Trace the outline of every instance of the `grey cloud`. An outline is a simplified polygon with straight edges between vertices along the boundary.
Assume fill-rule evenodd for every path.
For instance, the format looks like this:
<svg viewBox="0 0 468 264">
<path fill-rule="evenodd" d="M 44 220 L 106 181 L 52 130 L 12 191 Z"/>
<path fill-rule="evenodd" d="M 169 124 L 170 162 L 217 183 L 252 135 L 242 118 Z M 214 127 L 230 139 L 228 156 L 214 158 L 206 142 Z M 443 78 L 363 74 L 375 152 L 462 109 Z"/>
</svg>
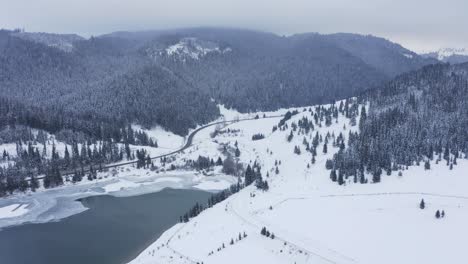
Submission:
<svg viewBox="0 0 468 264">
<path fill-rule="evenodd" d="M 0 0 L 0 27 L 9 28 L 23 27 L 28 31 L 39 31 L 65 33 L 76 33 L 87 36 L 101 34 L 119 30 L 138 30 L 201 26 L 223 26 L 249 28 L 274 32 L 280 34 L 290 34 L 304 32 L 332 33 L 337 32 L 349 32 L 365 34 L 371 34 L 388 38 L 414 50 L 436 49 L 444 46 L 457 47 L 468 46 L 468 35 L 466 31 L 468 24 L 468 16 L 464 14 L 468 8 L 468 1 L 460 0 L 448 0 L 444 1 L 432 0 L 302 0 L 169 0 L 53 0 Z"/>
</svg>

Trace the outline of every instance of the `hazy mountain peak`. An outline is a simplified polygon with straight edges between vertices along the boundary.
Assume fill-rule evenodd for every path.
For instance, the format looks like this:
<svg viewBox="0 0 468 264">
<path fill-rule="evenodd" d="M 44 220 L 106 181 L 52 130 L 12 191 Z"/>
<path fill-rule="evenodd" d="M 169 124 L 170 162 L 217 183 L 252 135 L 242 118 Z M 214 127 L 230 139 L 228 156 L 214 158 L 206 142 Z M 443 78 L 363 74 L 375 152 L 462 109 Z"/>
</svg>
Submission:
<svg viewBox="0 0 468 264">
<path fill-rule="evenodd" d="M 146 49 L 146 54 L 152 58 L 156 59 L 161 56 L 178 58 L 184 60 L 188 59 L 192 59 L 197 60 L 209 54 L 213 53 L 217 53 L 221 54 L 226 53 L 233 50 L 229 47 L 223 47 L 219 44 L 215 42 L 211 41 L 202 40 L 195 37 L 183 37 L 170 44 L 164 44 L 162 45 L 159 43 L 155 45 L 151 46 Z"/>
<path fill-rule="evenodd" d="M 17 32 L 12 34 L 13 36 L 21 38 L 27 40 L 42 44 L 59 49 L 66 52 L 71 52 L 74 47 L 74 42 L 84 40 L 84 38 L 78 35 L 74 34 L 58 34 L 38 32 Z"/>
</svg>

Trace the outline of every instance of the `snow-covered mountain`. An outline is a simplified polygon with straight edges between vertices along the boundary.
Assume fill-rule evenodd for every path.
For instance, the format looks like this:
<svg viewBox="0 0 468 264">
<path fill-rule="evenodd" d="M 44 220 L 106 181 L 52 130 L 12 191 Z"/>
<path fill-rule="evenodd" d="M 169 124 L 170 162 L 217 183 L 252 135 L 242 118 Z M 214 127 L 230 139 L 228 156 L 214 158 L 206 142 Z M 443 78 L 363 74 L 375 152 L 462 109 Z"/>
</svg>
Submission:
<svg viewBox="0 0 468 264">
<path fill-rule="evenodd" d="M 146 54 L 153 59 L 157 60 L 159 57 L 163 56 L 170 57 L 181 60 L 193 59 L 196 60 L 200 59 L 210 54 L 225 54 L 233 50 L 229 47 L 223 47 L 215 42 L 203 40 L 193 37 L 182 37 L 177 42 L 167 45 L 153 45 L 145 49 Z"/>
<path fill-rule="evenodd" d="M 454 63 L 460 63 L 467 62 L 468 60 L 468 49 L 464 48 L 442 48 L 437 51 L 433 52 L 429 52 L 421 54 L 421 56 L 428 58 L 434 58 L 438 60 L 443 62 Z"/>
</svg>

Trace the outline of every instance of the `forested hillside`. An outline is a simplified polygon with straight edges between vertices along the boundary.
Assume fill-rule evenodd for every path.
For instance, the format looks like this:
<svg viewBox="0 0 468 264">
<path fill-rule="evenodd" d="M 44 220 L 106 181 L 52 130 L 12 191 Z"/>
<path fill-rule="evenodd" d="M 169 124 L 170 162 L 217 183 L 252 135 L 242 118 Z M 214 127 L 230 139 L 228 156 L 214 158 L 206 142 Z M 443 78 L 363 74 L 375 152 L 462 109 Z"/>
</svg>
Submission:
<svg viewBox="0 0 468 264">
<path fill-rule="evenodd" d="M 424 59 L 396 44 L 370 36 L 306 34 L 284 37 L 273 34 L 245 30 L 201 28 L 130 33 L 123 32 L 85 39 L 76 36 L 0 30 L 0 91 L 4 100 L 15 107 L 9 108 L 10 122 L 45 129 L 53 133 L 66 129 L 76 130 L 95 138 L 100 136 L 102 127 L 115 131 L 120 130 L 132 122 L 148 127 L 158 124 L 178 134 L 186 134 L 188 129 L 216 118 L 219 114 L 216 104 L 221 103 L 244 112 L 259 110 L 273 110 L 281 107 L 300 106 L 327 102 L 355 95 L 363 91 L 377 86 L 396 74 L 432 63 L 432 59 Z M 20 118 L 25 112 L 28 118 Z"/>
<path fill-rule="evenodd" d="M 53 133 L 65 129 L 71 129 L 83 132 L 93 137 L 99 136 L 102 126 L 112 130 L 118 130 L 130 123 L 138 123 L 148 126 L 159 124 L 179 134 L 185 134 L 187 129 L 215 118 L 219 112 L 210 98 L 194 88 L 175 75 L 141 56 L 132 48 L 134 43 L 123 39 L 103 38 L 96 38 L 75 43 L 73 52 L 65 52 L 59 49 L 12 36 L 9 31 L 1 31 L 0 36 L 0 87 L 3 99 L 16 107 L 9 107 L 10 122 L 17 119 L 16 123 L 46 130 Z M 19 118 L 27 114 L 28 118 Z"/>
<path fill-rule="evenodd" d="M 163 65 L 180 74 L 196 86 L 204 90 L 217 100 L 241 111 L 272 110 L 282 107 L 299 106 L 328 102 L 356 95 L 363 91 L 377 86 L 403 72 L 419 68 L 436 60 L 424 59 L 414 53 L 386 40 L 370 36 L 362 36 L 353 34 L 331 35 L 323 35 L 312 33 L 283 37 L 268 33 L 239 30 L 209 29 L 202 28 L 179 31 L 175 33 L 154 33 L 157 37 L 140 49 L 156 62 Z M 167 54 L 166 49 L 180 48 L 185 43 L 181 40 L 189 37 L 218 44 L 218 52 L 207 52 L 203 58 L 191 59 L 178 53 Z M 202 46 L 207 51 L 207 46 L 202 43 L 190 44 Z M 186 49 L 185 54 L 195 54 L 191 49 Z"/>
<path fill-rule="evenodd" d="M 412 165 L 423 165 L 427 170 L 431 168 L 431 164 L 443 162 L 450 169 L 457 165 L 457 159 L 466 158 L 468 153 L 468 64 L 452 65 L 430 65 L 418 71 L 405 74 L 388 83 L 381 88 L 373 91 L 362 97 L 362 100 L 369 101 L 369 110 L 361 109 L 360 116 L 360 133 L 349 137 L 348 148 L 336 154 L 329 168 L 338 171 L 347 177 L 357 175 L 361 182 L 365 182 L 364 174 L 368 171 L 372 176 L 372 182 L 379 182 L 382 175 L 401 174 L 401 171 Z"/>
</svg>

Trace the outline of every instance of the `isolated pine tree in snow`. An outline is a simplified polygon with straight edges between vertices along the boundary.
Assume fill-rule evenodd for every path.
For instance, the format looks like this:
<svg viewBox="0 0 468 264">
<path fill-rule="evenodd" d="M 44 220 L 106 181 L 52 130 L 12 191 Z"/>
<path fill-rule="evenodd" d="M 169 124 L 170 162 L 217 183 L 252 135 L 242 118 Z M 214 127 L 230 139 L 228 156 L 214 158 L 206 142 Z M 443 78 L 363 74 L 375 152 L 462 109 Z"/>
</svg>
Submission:
<svg viewBox="0 0 468 264">
<path fill-rule="evenodd" d="M 293 138 L 293 132 L 292 129 L 289 135 L 288 135 L 287 140 L 288 142 L 292 142 L 291 141 Z"/>
<path fill-rule="evenodd" d="M 441 215 L 442 218 L 446 217 L 445 216 L 445 212 L 446 211 L 442 210 Z"/>
<path fill-rule="evenodd" d="M 440 212 L 438 209 L 435 214 L 435 216 L 438 220 L 440 217 Z"/>
<path fill-rule="evenodd" d="M 295 146 L 294 151 L 295 154 L 300 155 L 301 153 L 299 146 Z"/>
<path fill-rule="evenodd" d="M 327 152 L 327 144 L 325 143 L 323 147 L 323 153 L 326 154 Z"/>
<path fill-rule="evenodd" d="M 420 209 L 425 209 L 425 203 L 423 198 L 420 203 L 420 207 L 419 205 Z"/>
</svg>

